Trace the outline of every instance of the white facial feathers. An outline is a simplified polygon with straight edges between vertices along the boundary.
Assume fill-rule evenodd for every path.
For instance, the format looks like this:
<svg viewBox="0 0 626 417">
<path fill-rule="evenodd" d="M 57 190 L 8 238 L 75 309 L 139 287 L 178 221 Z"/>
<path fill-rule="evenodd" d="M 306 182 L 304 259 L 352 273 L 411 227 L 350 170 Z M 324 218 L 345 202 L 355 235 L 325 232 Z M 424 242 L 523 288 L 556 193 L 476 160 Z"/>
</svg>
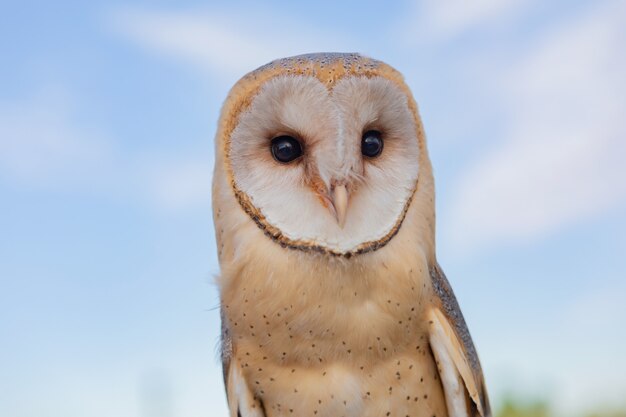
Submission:
<svg viewBox="0 0 626 417">
<path fill-rule="evenodd" d="M 383 239 L 402 219 L 405 208 L 415 189 L 418 175 L 419 148 L 414 117 L 408 106 L 406 95 L 393 82 L 381 77 L 350 77 L 339 80 L 331 91 L 314 77 L 282 75 L 271 79 L 263 85 L 247 110 L 241 114 L 237 125 L 231 135 L 229 154 L 235 183 L 269 224 L 292 242 L 319 246 L 340 253 L 351 252 L 364 243 Z M 303 157 L 286 165 L 273 159 L 270 149 L 271 139 L 281 135 L 293 136 L 302 143 Z M 345 186 L 349 194 L 343 228 L 329 209 L 328 196 L 336 184 Z M 384 142 L 383 153 L 377 158 L 364 157 L 361 152 L 362 135 L 369 130 L 381 131 Z"/>
</svg>

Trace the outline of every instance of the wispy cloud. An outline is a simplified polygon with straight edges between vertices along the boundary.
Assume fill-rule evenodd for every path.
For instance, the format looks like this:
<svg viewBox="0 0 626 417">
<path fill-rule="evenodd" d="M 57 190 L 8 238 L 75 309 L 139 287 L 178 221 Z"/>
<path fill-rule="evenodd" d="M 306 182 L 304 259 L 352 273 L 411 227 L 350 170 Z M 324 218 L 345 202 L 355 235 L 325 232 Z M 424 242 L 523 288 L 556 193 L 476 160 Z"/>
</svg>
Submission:
<svg viewBox="0 0 626 417">
<path fill-rule="evenodd" d="M 0 182 L 26 189 L 45 190 L 98 194 L 108 198 L 137 200 L 159 210 L 178 211 L 196 208 L 208 209 L 210 202 L 210 190 L 212 162 L 212 154 L 208 150 L 204 156 L 195 149 L 167 151 L 155 149 L 130 152 L 105 133 L 101 127 L 80 122 L 76 110 L 78 106 L 75 99 L 66 89 L 44 89 L 30 97 L 0 101 Z"/>
<path fill-rule="evenodd" d="M 171 11 L 122 8 L 111 13 L 107 22 L 111 31 L 150 51 L 186 64 L 198 70 L 217 76 L 235 79 L 255 68 L 281 56 L 287 56 L 316 51 L 336 50 L 346 46 L 345 37 L 311 26 L 304 21 L 288 16 L 269 15 L 262 11 L 249 11 L 245 13 L 228 13 L 204 10 Z"/>
<path fill-rule="evenodd" d="M 403 35 L 412 43 L 428 43 L 452 40 L 456 37 L 478 28 L 492 27 L 507 23 L 512 18 L 518 18 L 520 13 L 532 6 L 535 1 L 512 0 L 508 1 L 490 0 L 481 0 L 466 2 L 432 1 L 415 2 L 412 10 L 404 17 L 402 26 L 406 29 Z"/>
<path fill-rule="evenodd" d="M 73 112 L 74 106 L 73 99 L 68 92 L 58 88 L 48 88 L 30 97 L 10 101 L 6 100 L 0 101 L 0 179 L 26 185 L 51 186 L 60 185 L 60 183 L 77 185 L 87 176 L 92 177 L 99 168 L 110 161 L 112 151 L 106 139 L 91 127 L 80 124 L 74 117 Z"/>
<path fill-rule="evenodd" d="M 626 31 L 622 17 L 625 11 L 623 6 L 612 4 L 598 7 L 590 13 L 573 18 L 552 30 L 544 32 L 517 61 L 506 64 L 512 70 L 504 70 L 494 101 L 504 103 L 507 130 L 503 139 L 474 163 L 458 182 L 450 228 L 460 246 L 466 248 L 506 241 L 516 242 L 535 239 L 614 207 L 626 200 L 626 167 L 621 160 L 626 153 L 626 123 L 623 118 L 626 101 L 626 58 L 621 51 L 626 40 Z"/>
</svg>

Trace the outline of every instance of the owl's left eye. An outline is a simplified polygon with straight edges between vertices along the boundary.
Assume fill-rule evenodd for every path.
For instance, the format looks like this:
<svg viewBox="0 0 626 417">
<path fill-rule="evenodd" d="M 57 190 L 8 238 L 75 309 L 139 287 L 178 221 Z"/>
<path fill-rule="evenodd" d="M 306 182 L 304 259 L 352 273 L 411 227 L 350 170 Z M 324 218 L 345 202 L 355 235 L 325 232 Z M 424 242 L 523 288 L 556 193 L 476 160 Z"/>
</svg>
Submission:
<svg viewBox="0 0 626 417">
<path fill-rule="evenodd" d="M 271 142 L 271 151 L 274 158 L 281 163 L 288 163 L 296 159 L 302 155 L 302 147 L 299 141 L 291 136 L 284 135 L 273 138 Z"/>
</svg>

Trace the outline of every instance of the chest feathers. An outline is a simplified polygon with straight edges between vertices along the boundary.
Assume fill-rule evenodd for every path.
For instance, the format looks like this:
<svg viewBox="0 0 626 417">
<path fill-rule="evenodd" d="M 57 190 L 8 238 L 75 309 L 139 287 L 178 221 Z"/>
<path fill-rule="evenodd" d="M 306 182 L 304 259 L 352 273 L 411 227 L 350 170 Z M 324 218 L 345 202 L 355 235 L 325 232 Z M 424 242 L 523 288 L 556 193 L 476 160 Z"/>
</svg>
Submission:
<svg viewBox="0 0 626 417">
<path fill-rule="evenodd" d="M 222 307 L 233 345 L 232 355 L 253 397 L 250 401 L 251 406 L 265 408 L 264 415 L 309 415 L 331 416 L 403 414 L 445 417 L 446 413 L 435 361 L 429 347 L 427 310 L 432 303 L 433 292 L 425 257 L 403 257 L 401 253 L 364 263 L 292 252 L 286 261 L 284 256 L 273 258 L 271 252 L 276 248 L 267 247 L 255 254 L 263 258 L 249 259 L 223 271 L 228 275 L 222 276 Z M 280 259 L 284 262 L 276 266 L 271 259 Z M 247 257 L 256 253 L 246 250 Z"/>
</svg>

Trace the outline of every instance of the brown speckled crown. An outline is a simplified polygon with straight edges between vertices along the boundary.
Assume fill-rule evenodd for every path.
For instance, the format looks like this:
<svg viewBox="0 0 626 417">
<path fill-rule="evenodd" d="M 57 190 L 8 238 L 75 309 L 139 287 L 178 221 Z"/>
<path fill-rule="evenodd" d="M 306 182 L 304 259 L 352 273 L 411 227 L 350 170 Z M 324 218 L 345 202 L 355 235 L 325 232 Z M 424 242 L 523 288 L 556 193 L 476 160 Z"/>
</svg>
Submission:
<svg viewBox="0 0 626 417">
<path fill-rule="evenodd" d="M 414 116 L 421 159 L 425 156 L 425 143 L 423 129 L 416 104 L 400 73 L 383 62 L 363 56 L 357 53 L 312 53 L 279 59 L 262 66 L 241 78 L 231 90 L 224 104 L 217 137 L 221 152 L 223 152 L 227 176 L 236 198 L 243 209 L 265 234 L 284 247 L 298 250 L 318 252 L 338 256 L 349 257 L 353 255 L 374 251 L 386 245 L 398 232 L 407 212 L 417 187 L 413 191 L 396 223 L 388 233 L 379 239 L 362 243 L 352 251 L 342 252 L 330 249 L 311 241 L 290 239 L 268 221 L 259 209 L 255 207 L 248 195 L 239 189 L 235 181 L 229 156 L 231 135 L 238 122 L 240 114 L 246 110 L 265 82 L 275 77 L 283 75 L 301 75 L 315 77 L 331 91 L 337 81 L 347 76 L 366 77 L 380 77 L 390 80 L 406 94 L 409 108 Z"/>
</svg>

